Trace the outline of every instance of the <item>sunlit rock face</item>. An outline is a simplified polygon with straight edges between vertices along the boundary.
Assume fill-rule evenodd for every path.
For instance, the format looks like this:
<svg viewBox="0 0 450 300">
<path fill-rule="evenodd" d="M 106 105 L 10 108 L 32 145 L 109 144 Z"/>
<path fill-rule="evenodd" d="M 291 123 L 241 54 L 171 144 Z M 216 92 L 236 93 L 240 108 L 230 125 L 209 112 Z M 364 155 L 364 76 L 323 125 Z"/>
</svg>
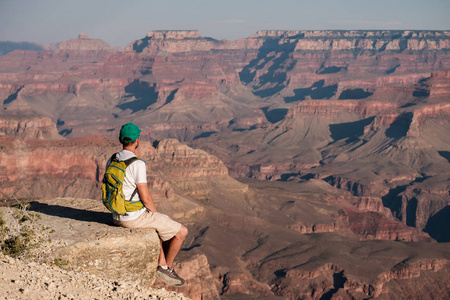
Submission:
<svg viewBox="0 0 450 300">
<path fill-rule="evenodd" d="M 0 136 L 9 136 L 16 137 L 22 139 L 26 139 L 30 140 L 35 139 L 61 139 L 64 138 L 60 135 L 58 133 L 56 124 L 48 117 L 36 116 L 26 116 L 22 117 L 6 116 L 2 116 L 0 119 Z"/>
</svg>

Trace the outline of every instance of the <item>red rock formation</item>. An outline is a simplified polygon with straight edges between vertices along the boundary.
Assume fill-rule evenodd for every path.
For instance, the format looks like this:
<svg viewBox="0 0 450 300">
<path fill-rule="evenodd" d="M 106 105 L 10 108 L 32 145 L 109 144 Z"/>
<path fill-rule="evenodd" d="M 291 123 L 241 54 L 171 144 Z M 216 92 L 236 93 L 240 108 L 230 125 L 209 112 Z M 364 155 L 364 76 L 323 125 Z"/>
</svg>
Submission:
<svg viewBox="0 0 450 300">
<path fill-rule="evenodd" d="M 369 49 L 373 49 L 377 50 L 384 48 L 387 50 L 400 50 L 401 46 L 400 44 L 403 39 L 409 39 L 405 49 L 412 50 L 422 50 L 429 46 L 429 49 L 446 49 L 450 47 L 449 40 L 450 34 L 447 32 L 403 31 L 400 36 L 395 36 L 394 32 L 388 31 L 333 31 L 329 30 L 313 31 L 308 31 L 292 30 L 288 31 L 278 30 L 270 30 L 266 31 L 258 31 L 256 35 L 251 36 L 250 38 L 295 38 L 300 36 L 304 39 L 300 40 L 305 47 L 298 47 L 303 50 L 310 50 L 327 49 L 344 50 L 356 48 Z M 437 42 L 432 38 L 444 36 L 443 40 Z M 338 42 L 332 44 L 333 40 Z"/>
<path fill-rule="evenodd" d="M 430 283 L 429 278 L 439 278 L 434 276 L 448 276 L 449 259 L 432 259 L 424 258 L 406 259 L 400 262 L 390 261 L 381 266 L 367 264 L 360 260 L 358 252 L 367 246 L 361 245 L 362 248 L 358 247 L 350 252 L 351 260 L 344 263 L 326 263 L 322 264 L 318 262 L 320 255 L 324 255 L 324 251 L 315 248 L 316 252 L 305 263 L 305 267 L 282 267 L 287 264 L 280 261 L 280 265 L 273 267 L 278 268 L 276 277 L 272 277 L 271 284 L 272 291 L 277 295 L 290 299 L 298 299 L 299 297 L 307 299 L 333 298 L 344 299 L 382 298 L 394 296 L 394 298 L 415 297 L 420 298 L 429 296 L 427 288 L 436 288 L 435 295 L 444 295 L 448 288 L 445 280 L 438 279 Z M 396 291 L 402 287 L 408 286 L 408 282 L 412 281 L 418 283 L 425 277 L 426 281 L 421 285 L 427 289 L 416 288 L 412 291 L 404 290 L 403 296 L 396 295 Z M 267 276 L 266 271 L 267 267 L 263 264 L 257 272 L 261 279 Z M 303 252 L 297 253 L 294 258 L 289 257 L 288 261 L 296 258 L 300 261 L 304 261 Z M 340 249 L 334 248 L 335 256 L 341 256 Z M 268 264 L 276 264 L 276 254 Z M 357 263 L 367 266 L 358 266 L 366 269 L 358 271 Z M 396 252 L 390 254 L 396 256 Z"/>
<path fill-rule="evenodd" d="M 110 141 L 98 136 L 91 136 L 72 140 L 56 141 L 42 140 L 26 141 L 5 137 L 1 137 L 3 147 L 0 153 L 0 164 L 5 171 L 0 178 L 3 188 L 3 196 L 17 192 L 16 197 L 67 196 L 88 197 L 97 198 L 99 194 L 98 190 L 89 189 L 98 184 L 102 176 L 106 161 L 112 152 L 120 150 L 118 142 L 111 143 Z M 222 161 L 201 150 L 193 149 L 174 140 L 161 140 L 155 148 L 143 142 L 143 148 L 146 152 L 140 156 L 147 161 L 152 184 L 157 191 L 161 191 L 168 198 L 172 193 L 172 184 L 186 193 L 197 193 L 197 196 L 209 194 L 209 190 L 198 189 L 211 177 L 218 176 L 227 182 L 228 172 Z M 55 177 L 66 182 L 58 185 L 56 189 L 48 190 L 43 194 L 39 194 L 45 189 L 44 185 L 35 192 L 20 186 L 27 181 L 45 185 L 46 183 L 40 181 L 50 181 Z M 77 180 L 88 182 L 88 186 L 77 192 L 75 187 L 71 187 L 71 182 L 76 183 Z M 189 179 L 196 178 L 192 184 L 198 185 L 196 190 L 189 187 Z M 239 189 L 246 187 L 236 183 Z M 155 176 L 155 172 L 159 172 L 160 176 Z M 170 185 L 167 181 L 173 181 Z"/>
<path fill-rule="evenodd" d="M 368 240 L 376 239 L 379 240 L 396 240 L 412 242 L 423 241 L 429 242 L 433 240 L 425 233 L 415 228 L 409 227 L 392 219 L 390 220 L 379 214 L 371 212 L 364 213 L 360 213 L 350 210 L 346 210 L 348 225 L 351 231 L 353 232 L 363 239 Z"/>
<path fill-rule="evenodd" d="M 154 287 L 164 287 L 168 290 L 176 291 L 194 300 L 206 300 L 221 299 L 215 285 L 206 256 L 204 255 L 197 255 L 176 264 L 175 268 L 180 276 L 186 280 L 185 286 L 178 288 L 166 285 L 158 279 Z"/>
<path fill-rule="evenodd" d="M 409 226 L 413 226 L 423 231 L 427 226 L 427 224 L 431 217 L 440 211 L 446 208 L 450 205 L 448 198 L 449 192 L 449 188 L 446 175 L 427 179 L 422 182 L 415 182 L 406 187 L 404 191 L 398 195 L 396 203 L 393 205 L 398 206 L 397 217 L 405 224 Z M 443 233 L 446 230 L 442 230 Z"/>
<path fill-rule="evenodd" d="M 2 193 L 2 198 L 27 198 L 65 196 L 87 197 L 98 198 L 99 191 L 96 187 L 100 174 L 99 170 L 103 170 L 105 161 L 97 156 L 95 146 L 91 152 L 86 146 L 90 143 L 95 142 L 96 138 L 92 137 L 69 141 L 51 141 L 47 140 L 23 141 L 11 138 L 1 137 L 3 147 L 0 153 L 0 165 L 6 171 L 1 174 L 0 182 Z"/>
<path fill-rule="evenodd" d="M 168 139 L 156 142 L 156 147 L 150 158 L 152 169 L 163 169 L 165 165 L 172 165 L 169 171 L 170 176 L 174 178 L 189 178 L 206 177 L 214 175 L 228 175 L 228 171 L 223 162 L 216 157 L 209 155 L 202 150 L 197 149 L 193 149 L 173 139 Z"/>
<path fill-rule="evenodd" d="M 249 106 L 251 102 L 279 93 L 278 98 L 289 99 L 296 91 L 310 87 L 322 81 L 329 94 L 321 95 L 321 87 L 305 99 L 334 99 L 344 97 L 352 90 L 363 89 L 374 96 L 383 95 L 383 99 L 392 98 L 400 89 L 428 76 L 433 71 L 446 69 L 448 42 L 448 32 L 416 31 L 393 32 L 387 31 L 274 31 L 260 32 L 248 38 L 235 41 L 219 41 L 202 37 L 195 31 L 152 31 L 143 39 L 130 44 L 125 52 L 119 53 L 100 40 L 91 39 L 81 34 L 78 39 L 61 42 L 56 51 L 42 51 L 38 52 L 18 50 L 0 57 L 0 96 L 7 101 L 3 103 L 6 113 L 19 112 L 24 113 L 37 112 L 65 122 L 59 129 L 72 137 L 82 135 L 89 131 L 83 127 L 97 128 L 95 133 L 107 134 L 108 130 L 114 126 L 114 117 L 128 117 L 137 111 L 150 115 L 144 122 L 157 133 L 152 138 L 173 137 L 189 140 L 201 134 L 208 127 L 219 132 L 230 124 L 237 129 L 247 129 L 263 123 L 264 117 L 257 105 Z M 370 109 L 376 110 L 396 106 L 391 102 L 377 99 L 369 104 L 361 103 L 355 108 L 365 115 L 371 115 Z M 65 103 L 64 107 L 55 107 L 53 101 L 49 101 L 47 110 L 42 110 L 35 103 L 35 98 L 51 99 Z M 431 95 L 445 94 L 445 89 L 437 84 Z M 397 99 L 394 103 L 400 103 L 405 99 Z M 354 50 L 361 51 L 359 55 L 354 55 Z M 74 120 L 84 120 L 78 125 Z M 183 135 L 184 130 L 192 133 Z M 185 123 L 199 124 L 194 126 Z"/>
<path fill-rule="evenodd" d="M 430 270 L 420 271 L 420 277 L 411 277 L 407 279 L 397 279 L 395 278 L 386 284 L 389 290 L 380 294 L 380 298 L 384 297 L 390 299 L 404 299 L 405 295 L 410 295 L 410 297 L 415 298 L 446 299 L 450 291 L 448 284 L 439 284 L 441 278 L 449 278 L 445 269 L 441 269 L 435 272 Z M 427 293 L 424 295 L 424 290 Z"/>
<path fill-rule="evenodd" d="M 258 49 L 261 45 L 263 41 L 257 38 L 243 39 L 232 41 L 225 40 L 220 41 L 209 38 L 201 37 L 198 31 L 194 30 L 162 30 L 160 31 L 150 31 L 145 38 L 131 43 L 125 49 L 125 51 L 132 51 L 141 52 L 152 55 L 155 54 L 167 55 L 169 53 L 174 53 L 193 52 L 230 49 L 234 50 L 249 49 Z"/>
<path fill-rule="evenodd" d="M 97 39 L 92 39 L 88 36 L 82 33 L 76 38 L 78 39 L 73 39 L 59 43 L 55 51 L 62 51 L 60 52 L 69 51 L 108 51 L 115 52 L 114 48 L 105 42 L 101 40 Z"/>
<path fill-rule="evenodd" d="M 56 124 L 52 122 L 50 118 L 46 117 L 25 117 L 19 118 L 7 116 L 2 116 L 4 117 L 0 117 L 0 135 L 14 137 L 22 139 L 63 139 L 57 132 Z"/>
<path fill-rule="evenodd" d="M 337 187 L 337 188 L 346 190 L 351 192 L 355 196 L 364 197 L 368 197 L 379 196 L 380 194 L 384 195 L 389 191 L 387 187 L 381 182 L 371 182 L 370 185 L 359 181 L 343 177 L 330 176 L 324 179 L 333 186 Z M 360 198 L 359 197 L 360 201 L 364 201 L 365 198 Z"/>
<path fill-rule="evenodd" d="M 388 283 L 393 280 L 410 279 L 420 277 L 424 271 L 430 270 L 434 272 L 438 272 L 442 269 L 449 267 L 449 260 L 424 259 L 417 262 L 412 263 L 406 262 L 402 262 L 394 266 L 390 271 L 382 273 L 378 277 L 378 281 L 365 290 L 369 291 L 368 295 L 377 297 L 386 293 L 383 290 Z M 355 285 L 349 284 L 355 289 Z"/>
<path fill-rule="evenodd" d="M 339 226 L 338 224 L 334 223 L 332 224 L 297 224 L 289 225 L 288 227 L 289 229 L 297 231 L 304 234 L 314 233 L 333 232 L 337 231 Z"/>
<path fill-rule="evenodd" d="M 375 115 L 397 108 L 396 103 L 389 103 L 378 101 L 364 101 L 348 100 L 334 101 L 308 100 L 300 103 L 288 111 L 286 118 L 294 118 L 299 115 L 324 115 L 330 118 L 333 118 L 344 112 L 354 112 L 363 116 L 364 117 Z"/>
<path fill-rule="evenodd" d="M 225 295 L 236 294 L 250 295 L 269 296 L 273 295 L 268 286 L 262 284 L 256 281 L 250 274 L 241 272 L 229 272 L 219 277 L 222 285 L 222 289 L 221 294 Z"/>
</svg>

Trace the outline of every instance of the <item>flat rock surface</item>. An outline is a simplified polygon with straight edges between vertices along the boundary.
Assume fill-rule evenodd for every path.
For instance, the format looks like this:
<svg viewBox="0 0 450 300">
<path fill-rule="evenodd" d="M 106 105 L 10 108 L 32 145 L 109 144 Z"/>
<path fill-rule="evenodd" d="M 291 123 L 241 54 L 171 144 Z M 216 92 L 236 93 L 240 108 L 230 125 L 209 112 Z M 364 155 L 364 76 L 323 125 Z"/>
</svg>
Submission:
<svg viewBox="0 0 450 300">
<path fill-rule="evenodd" d="M 113 224 L 112 215 L 103 205 L 101 200 L 69 198 L 55 198 L 51 199 L 39 200 L 30 202 L 30 211 L 41 213 L 41 223 L 54 228 L 55 232 L 52 233 L 52 239 L 60 239 L 64 240 L 68 243 L 83 242 L 95 240 L 104 237 L 120 237 L 130 232 L 129 229 L 118 227 Z"/>
<path fill-rule="evenodd" d="M 102 252 L 123 246 L 113 244 L 128 235 L 126 246 L 130 246 L 130 252 L 145 252 L 149 259 L 144 263 L 140 257 L 142 270 L 151 267 L 149 274 L 153 276 L 156 269 L 153 265 L 156 261 L 155 257 L 159 249 L 153 245 L 159 242 L 156 233 L 151 230 L 131 230 L 113 226 L 111 214 L 107 212 L 100 200 L 65 198 L 49 199 L 30 202 L 29 213 L 38 212 L 38 218 L 30 225 L 41 238 L 42 242 L 25 257 L 18 259 L 0 253 L 0 299 L 158 299 L 188 299 L 181 294 L 163 289 L 154 289 L 150 286 L 154 279 L 144 282 L 136 280 L 133 276 L 118 276 L 117 280 L 108 275 L 108 267 L 114 267 L 114 257 L 110 256 L 106 265 L 97 258 L 94 265 L 91 260 L 95 259 L 95 255 L 107 255 Z M 14 208 L 6 208 L 1 208 L 4 219 L 10 220 L 9 215 L 13 215 Z M 143 247 L 152 247 L 151 252 L 141 251 Z M 132 249 L 132 247 L 141 243 L 140 248 Z M 116 257 L 124 257 L 119 252 Z M 135 267 L 132 272 L 137 272 Z"/>
</svg>

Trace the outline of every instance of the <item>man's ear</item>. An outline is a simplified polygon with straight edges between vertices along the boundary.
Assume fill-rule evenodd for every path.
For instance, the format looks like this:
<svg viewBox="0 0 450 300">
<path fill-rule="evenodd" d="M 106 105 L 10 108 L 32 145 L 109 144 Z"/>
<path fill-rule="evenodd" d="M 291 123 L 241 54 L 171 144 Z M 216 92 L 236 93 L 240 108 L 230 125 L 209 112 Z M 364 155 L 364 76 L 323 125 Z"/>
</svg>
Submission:
<svg viewBox="0 0 450 300">
<path fill-rule="evenodd" d="M 138 137 L 135 142 L 135 149 L 137 149 L 139 147 L 140 137 Z"/>
</svg>

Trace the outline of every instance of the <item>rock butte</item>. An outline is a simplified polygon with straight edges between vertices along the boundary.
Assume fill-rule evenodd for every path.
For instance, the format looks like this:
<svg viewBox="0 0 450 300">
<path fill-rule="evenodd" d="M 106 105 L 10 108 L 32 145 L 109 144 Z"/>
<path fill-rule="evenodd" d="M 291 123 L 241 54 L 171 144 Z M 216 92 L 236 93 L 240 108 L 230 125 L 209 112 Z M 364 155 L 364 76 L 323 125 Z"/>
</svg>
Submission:
<svg viewBox="0 0 450 300">
<path fill-rule="evenodd" d="M 196 271 L 183 292 L 193 299 L 216 299 L 221 295 L 247 294 L 289 298 L 398 298 L 402 296 L 443 298 L 450 293 L 448 284 L 450 253 L 446 242 L 450 241 L 449 225 L 450 125 L 450 31 L 261 31 L 246 39 L 220 41 L 203 37 L 194 31 L 151 31 L 143 39 L 132 42 L 122 51 L 82 34 L 76 39 L 62 42 L 52 50 L 31 51 L 17 50 L 0 57 L 0 93 L 2 108 L 0 119 L 0 164 L 5 171 L 0 178 L 2 196 L 52 198 L 56 197 L 99 198 L 98 187 L 106 159 L 120 146 L 114 141 L 122 124 L 131 120 L 143 128 L 143 142 L 140 154 L 147 162 L 151 190 L 160 208 L 188 225 L 191 234 L 182 255 L 182 273 L 190 277 L 188 269 Z"/>
</svg>

